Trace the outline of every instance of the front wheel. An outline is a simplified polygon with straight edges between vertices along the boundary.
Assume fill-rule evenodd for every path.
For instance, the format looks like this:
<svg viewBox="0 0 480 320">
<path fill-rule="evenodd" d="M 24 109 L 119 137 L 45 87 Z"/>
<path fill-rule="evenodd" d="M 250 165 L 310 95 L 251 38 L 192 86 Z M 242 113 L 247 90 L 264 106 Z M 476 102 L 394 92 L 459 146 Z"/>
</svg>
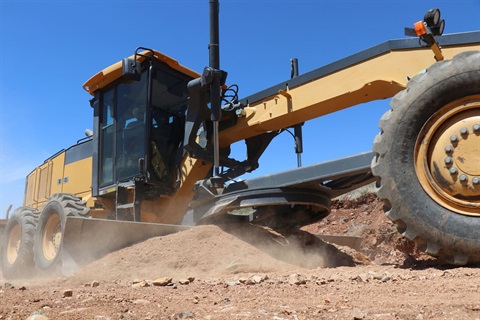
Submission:
<svg viewBox="0 0 480 320">
<path fill-rule="evenodd" d="M 80 198 L 70 194 L 55 194 L 50 198 L 40 214 L 37 227 L 35 233 L 34 258 L 36 267 L 41 270 L 49 270 L 56 273 L 55 268 L 61 264 L 61 252 L 63 233 L 65 226 L 67 216 L 80 216 L 85 217 L 88 213 L 88 209 L 85 204 Z"/>
<path fill-rule="evenodd" d="M 380 177 L 378 195 L 383 200 L 387 216 L 395 222 L 400 232 L 409 239 L 415 241 L 418 247 L 430 255 L 438 257 L 449 263 L 460 265 L 480 262 L 480 51 L 460 53 L 451 60 L 435 63 L 426 72 L 411 79 L 406 89 L 395 96 L 391 103 L 392 109 L 383 116 L 380 122 L 381 132 L 375 139 L 373 148 L 377 155 L 372 162 L 372 170 L 375 175 Z"/>
</svg>

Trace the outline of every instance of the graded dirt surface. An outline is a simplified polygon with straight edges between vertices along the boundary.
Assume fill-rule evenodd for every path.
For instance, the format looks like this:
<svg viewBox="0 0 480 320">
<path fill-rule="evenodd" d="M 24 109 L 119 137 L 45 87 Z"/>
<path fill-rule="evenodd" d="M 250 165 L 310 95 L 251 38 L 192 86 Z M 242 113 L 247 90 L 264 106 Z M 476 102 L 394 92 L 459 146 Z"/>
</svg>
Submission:
<svg viewBox="0 0 480 320">
<path fill-rule="evenodd" d="M 69 277 L 56 278 L 5 280 L 0 272 L 0 319 L 127 319 L 416 319 L 480 319 L 480 268 L 474 266 L 464 267 L 449 267 L 416 251 L 414 245 L 399 236 L 393 224 L 384 217 L 381 203 L 372 195 L 365 195 L 357 200 L 346 200 L 334 203 L 332 213 L 324 219 L 292 234 L 280 234 L 264 228 L 244 225 L 216 226 L 201 226 L 167 236 L 154 238 L 110 254 L 85 266 Z M 321 234 L 339 234 L 363 237 L 363 242 L 359 250 L 327 244 L 314 235 Z"/>
</svg>

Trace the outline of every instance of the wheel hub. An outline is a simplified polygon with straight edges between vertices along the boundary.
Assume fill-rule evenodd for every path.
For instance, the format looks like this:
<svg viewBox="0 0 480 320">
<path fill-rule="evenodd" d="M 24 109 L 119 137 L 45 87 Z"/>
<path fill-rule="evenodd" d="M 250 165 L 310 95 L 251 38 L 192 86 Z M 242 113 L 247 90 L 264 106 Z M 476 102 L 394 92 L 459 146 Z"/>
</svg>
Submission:
<svg viewBox="0 0 480 320">
<path fill-rule="evenodd" d="M 7 245 L 7 248 L 5 248 L 6 252 L 7 259 L 10 264 L 13 264 L 16 260 L 18 256 L 18 253 L 20 249 L 21 239 L 21 229 L 20 225 L 17 224 L 11 229 Z"/>
<path fill-rule="evenodd" d="M 475 96 L 456 101 L 446 106 L 436 113 L 429 119 L 420 133 L 415 157 L 417 174 L 424 190 L 441 205 L 458 213 L 470 215 L 480 216 L 480 96 Z"/>
<path fill-rule="evenodd" d="M 60 248 L 61 241 L 62 237 L 61 226 L 61 222 L 60 218 L 57 213 L 50 217 L 45 225 L 43 240 L 43 249 L 44 257 L 48 260 L 53 260 L 57 255 Z"/>
<path fill-rule="evenodd" d="M 444 162 L 443 168 L 438 171 L 434 178 L 436 183 L 445 191 L 464 196 L 476 195 L 475 189 L 480 182 L 480 166 L 479 162 L 480 148 L 480 128 L 475 131 L 473 128 L 480 127 L 480 117 L 470 116 L 460 122 L 455 123 L 442 133 L 438 139 L 446 144 L 443 151 L 435 150 L 432 154 L 432 159 L 430 159 L 430 165 Z"/>
</svg>

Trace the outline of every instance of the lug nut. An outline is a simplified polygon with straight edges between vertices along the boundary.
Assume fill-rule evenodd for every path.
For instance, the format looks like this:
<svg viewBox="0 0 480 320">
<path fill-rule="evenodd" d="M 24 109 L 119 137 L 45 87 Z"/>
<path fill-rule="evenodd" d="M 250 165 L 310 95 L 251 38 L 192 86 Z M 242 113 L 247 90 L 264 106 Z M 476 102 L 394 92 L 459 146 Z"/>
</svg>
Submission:
<svg viewBox="0 0 480 320">
<path fill-rule="evenodd" d="M 480 184 L 480 178 L 478 177 L 474 177 L 472 178 L 472 182 L 475 186 L 476 185 Z"/>
<path fill-rule="evenodd" d="M 480 131 L 480 124 L 477 124 L 473 125 L 473 131 L 475 132 Z"/>
<path fill-rule="evenodd" d="M 457 168 L 453 167 L 449 169 L 449 172 L 453 175 L 457 174 L 458 171 Z"/>
<path fill-rule="evenodd" d="M 444 161 L 445 161 L 445 164 L 450 165 L 448 164 L 452 164 L 453 161 L 452 157 L 448 156 L 449 157 L 446 157 Z"/>
<path fill-rule="evenodd" d="M 451 145 L 447 145 L 445 148 L 445 152 L 448 154 L 453 152 L 453 147 Z"/>
<path fill-rule="evenodd" d="M 456 135 L 451 135 L 450 140 L 452 143 L 457 142 L 458 142 L 458 136 Z"/>
<path fill-rule="evenodd" d="M 467 135 L 468 133 L 468 129 L 466 127 L 462 127 L 460 130 L 461 135 Z"/>
<path fill-rule="evenodd" d="M 460 181 L 464 183 L 468 181 L 468 179 L 467 175 L 463 174 L 461 174 L 459 178 Z"/>
</svg>

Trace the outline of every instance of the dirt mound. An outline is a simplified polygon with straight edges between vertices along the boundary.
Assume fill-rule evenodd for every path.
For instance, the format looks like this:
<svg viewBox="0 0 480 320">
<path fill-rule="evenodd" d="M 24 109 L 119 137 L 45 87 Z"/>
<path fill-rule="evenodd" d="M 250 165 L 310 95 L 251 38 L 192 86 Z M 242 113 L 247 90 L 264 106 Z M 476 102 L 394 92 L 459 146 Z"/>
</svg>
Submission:
<svg viewBox="0 0 480 320">
<path fill-rule="evenodd" d="M 199 226 L 189 230 L 166 236 L 157 237 L 110 254 L 78 271 L 69 281 L 78 282 L 85 282 L 97 279 L 109 281 L 131 281 L 135 279 L 151 279 L 165 276 L 178 278 L 197 277 L 203 278 L 214 277 L 237 273 L 282 271 L 300 269 L 312 269 L 322 267 L 353 266 L 357 264 L 404 264 L 409 261 L 426 257 L 417 251 L 413 243 L 403 238 L 397 231 L 394 225 L 384 215 L 381 202 L 372 194 L 366 194 L 354 200 L 344 199 L 340 201 L 334 201 L 331 214 L 326 218 L 301 230 L 286 234 L 280 234 L 267 228 L 245 224 L 218 226 Z M 354 250 L 328 244 L 318 238 L 315 234 L 334 234 L 356 236 L 363 238 L 360 254 Z"/>
<path fill-rule="evenodd" d="M 398 231 L 394 223 L 385 216 L 383 209 L 383 204 L 374 193 L 366 193 L 354 198 L 344 198 L 340 200 L 333 200 L 331 214 L 324 219 L 311 225 L 304 227 L 303 230 L 315 234 L 338 234 L 362 237 L 361 253 L 365 254 L 372 263 L 379 264 L 411 265 L 423 261 L 434 259 L 418 250 L 413 242 L 403 237 Z"/>
<path fill-rule="evenodd" d="M 197 277 L 205 278 L 235 273 L 280 271 L 301 268 L 313 268 L 326 266 L 355 265 L 350 257 L 306 232 L 299 232 L 287 236 L 283 236 L 268 229 L 250 225 L 229 225 L 222 228 L 218 226 L 199 226 L 189 230 L 166 236 L 152 238 L 143 242 L 110 254 L 90 264 L 74 274 L 69 281 L 78 282 L 86 282 L 95 279 L 101 279 L 107 281 L 131 281 L 135 279 L 150 279 L 166 276 L 178 278 Z M 326 262 L 325 256 L 331 257 Z"/>
</svg>

